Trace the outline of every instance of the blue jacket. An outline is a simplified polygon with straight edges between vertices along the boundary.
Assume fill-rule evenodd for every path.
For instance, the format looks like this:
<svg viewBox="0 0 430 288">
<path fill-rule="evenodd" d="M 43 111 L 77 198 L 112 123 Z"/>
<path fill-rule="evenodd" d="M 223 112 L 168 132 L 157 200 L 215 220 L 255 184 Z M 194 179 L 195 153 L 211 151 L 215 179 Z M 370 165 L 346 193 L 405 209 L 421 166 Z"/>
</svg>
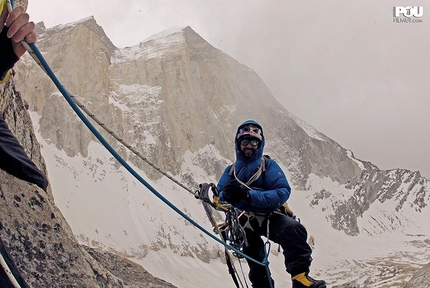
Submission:
<svg viewBox="0 0 430 288">
<path fill-rule="evenodd" d="M 278 164 L 273 159 L 266 159 L 266 169 L 259 178 L 250 185 L 253 190 L 249 190 L 251 202 L 241 201 L 234 206 L 237 208 L 244 211 L 258 213 L 266 213 L 274 211 L 283 205 L 289 197 L 291 192 L 291 188 L 284 173 Z M 262 132 L 262 142 L 252 159 L 245 159 L 240 151 L 240 145 L 237 140 L 236 136 L 239 132 L 239 128 L 245 125 L 250 124 L 256 125 L 262 130 L 260 125 L 256 122 L 252 120 L 248 120 L 240 125 L 235 136 L 236 161 L 233 165 L 235 165 L 236 176 L 243 182 L 247 182 L 250 177 L 258 170 L 261 164 L 265 142 L 264 134 Z M 231 165 L 224 170 L 216 188 L 220 191 L 220 198 L 223 202 L 223 189 L 230 181 L 234 179 L 234 175 L 230 175 Z"/>
</svg>

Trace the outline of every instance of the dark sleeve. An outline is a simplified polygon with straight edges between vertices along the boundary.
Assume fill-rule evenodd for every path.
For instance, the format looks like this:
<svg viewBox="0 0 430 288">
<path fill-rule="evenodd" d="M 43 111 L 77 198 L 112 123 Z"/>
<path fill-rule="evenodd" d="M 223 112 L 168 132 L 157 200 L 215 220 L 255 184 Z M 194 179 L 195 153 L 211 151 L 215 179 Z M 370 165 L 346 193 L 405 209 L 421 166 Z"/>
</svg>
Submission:
<svg viewBox="0 0 430 288">
<path fill-rule="evenodd" d="M 230 175 L 230 171 L 231 165 L 230 165 L 226 167 L 217 185 L 217 189 L 220 193 L 220 199 L 223 200 L 223 188 L 232 180 L 232 176 Z"/>
<path fill-rule="evenodd" d="M 37 167 L 28 156 L 18 141 L 9 129 L 5 121 L 0 116 L 0 168 L 20 179 L 36 184 L 41 188 L 46 191 L 48 182 L 45 176 Z"/>
<path fill-rule="evenodd" d="M 3 26 L 3 30 L 0 34 L 0 80 L 4 78 L 3 77 L 9 69 L 11 69 L 14 65 L 19 59 L 14 52 L 11 39 L 8 38 L 6 34 L 7 34 L 8 28 Z"/>
</svg>

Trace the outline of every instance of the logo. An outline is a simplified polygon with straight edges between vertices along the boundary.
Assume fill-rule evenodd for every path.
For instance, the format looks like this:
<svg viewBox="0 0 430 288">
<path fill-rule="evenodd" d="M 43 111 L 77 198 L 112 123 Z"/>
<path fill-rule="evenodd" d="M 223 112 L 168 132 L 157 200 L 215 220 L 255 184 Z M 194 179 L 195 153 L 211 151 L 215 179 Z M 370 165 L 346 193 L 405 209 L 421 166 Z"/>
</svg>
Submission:
<svg viewBox="0 0 430 288">
<path fill-rule="evenodd" d="M 416 19 L 423 16 L 423 6 L 396 6 L 394 7 L 393 8 L 393 22 L 398 23 L 422 23 L 422 19 Z"/>
</svg>

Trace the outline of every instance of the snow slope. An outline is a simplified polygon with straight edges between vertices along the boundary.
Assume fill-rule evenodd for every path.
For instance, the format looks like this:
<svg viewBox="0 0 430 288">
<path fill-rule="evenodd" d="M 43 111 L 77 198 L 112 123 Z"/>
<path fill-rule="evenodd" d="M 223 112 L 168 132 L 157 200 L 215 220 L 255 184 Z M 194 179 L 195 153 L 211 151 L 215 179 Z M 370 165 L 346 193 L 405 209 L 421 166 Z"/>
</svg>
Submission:
<svg viewBox="0 0 430 288">
<path fill-rule="evenodd" d="M 223 246 L 205 235 L 181 217 L 129 174 L 124 168 L 118 167 L 116 162 L 100 144 L 92 142 L 89 148 L 89 156 L 85 158 L 80 156 L 69 157 L 50 143 L 38 136 L 47 165 L 56 203 L 68 221 L 80 243 L 91 246 L 112 250 L 127 256 L 132 260 L 140 264 L 151 273 L 179 287 L 214 287 L 213 283 L 227 287 L 234 287 L 226 267 L 216 256 L 223 253 Z M 322 187 L 341 194 L 349 191 L 328 179 L 321 179 L 315 177 L 310 180 L 312 188 L 307 191 L 293 191 L 289 205 L 307 228 L 314 247 L 312 270 L 312 275 L 318 278 L 326 279 L 331 286 L 349 282 L 374 287 L 403 287 L 404 281 L 410 278 L 411 269 L 417 269 L 430 260 L 430 244 L 428 231 L 406 235 L 400 232 L 382 233 L 374 237 L 362 235 L 353 237 L 333 229 L 324 214 L 309 203 L 310 196 Z M 211 227 L 204 215 L 202 205 L 189 193 L 173 184 L 165 177 L 155 183 L 149 181 L 152 186 L 176 206 L 209 231 Z M 288 287 L 290 280 L 284 269 L 282 254 L 277 252 L 278 246 L 272 242 L 272 253 L 269 258 L 270 266 L 278 287 Z M 200 182 L 212 182 L 216 179 L 204 179 L 204 173 L 190 163 L 184 163 L 184 169 L 192 169 Z M 212 260 L 205 262 L 199 259 L 199 251 L 198 246 L 211 251 Z M 32 113 L 32 118 L 37 130 L 38 114 Z M 247 274 L 246 263 L 242 259 L 243 273 Z M 136 168 L 139 174 L 146 179 L 145 173 Z M 363 217 L 363 227 L 367 220 Z"/>
</svg>

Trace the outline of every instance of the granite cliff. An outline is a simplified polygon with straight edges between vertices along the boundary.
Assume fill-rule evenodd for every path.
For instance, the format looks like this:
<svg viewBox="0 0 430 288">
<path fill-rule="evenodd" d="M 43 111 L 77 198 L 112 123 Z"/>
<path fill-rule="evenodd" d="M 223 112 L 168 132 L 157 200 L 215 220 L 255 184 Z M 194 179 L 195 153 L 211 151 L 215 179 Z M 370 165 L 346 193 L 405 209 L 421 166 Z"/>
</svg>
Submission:
<svg viewBox="0 0 430 288">
<path fill-rule="evenodd" d="M 2 216 L 0 220 L 0 236 L 19 269 L 23 278 L 32 287 L 175 287 L 170 284 L 154 277 L 140 266 L 118 255 L 114 255 L 104 251 L 98 251 L 79 244 L 66 220 L 56 205 L 50 187 L 47 193 L 35 185 L 19 179 L 0 169 L 0 210 Z M 14 76 L 9 81 L 0 87 L 0 116 L 4 118 L 11 130 L 20 142 L 31 159 L 43 172 L 48 172 L 37 141 L 28 111 L 28 105 L 15 88 Z"/>
</svg>

